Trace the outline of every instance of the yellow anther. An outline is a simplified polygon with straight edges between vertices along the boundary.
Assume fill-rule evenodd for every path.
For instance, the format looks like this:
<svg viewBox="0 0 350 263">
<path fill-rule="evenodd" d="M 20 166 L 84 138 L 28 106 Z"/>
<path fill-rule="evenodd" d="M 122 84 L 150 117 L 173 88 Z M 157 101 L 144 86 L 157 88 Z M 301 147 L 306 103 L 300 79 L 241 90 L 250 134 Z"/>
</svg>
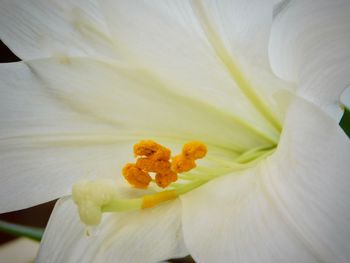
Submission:
<svg viewBox="0 0 350 263">
<path fill-rule="evenodd" d="M 170 150 L 155 142 L 151 140 L 144 140 L 134 145 L 134 152 L 135 156 L 146 157 L 153 157 L 154 159 L 161 160 L 169 160 L 171 154 Z"/>
<path fill-rule="evenodd" d="M 150 172 L 161 173 L 169 170 L 171 166 L 170 162 L 168 161 L 159 160 L 155 160 L 152 158 L 138 158 L 136 162 L 136 167 L 145 171 Z"/>
<path fill-rule="evenodd" d="M 196 164 L 194 160 L 192 159 L 186 158 L 186 157 L 182 155 L 178 155 L 174 157 L 173 157 L 171 165 L 171 170 L 177 173 L 181 173 L 189 171 L 196 167 Z"/>
<path fill-rule="evenodd" d="M 169 160 L 171 155 L 171 151 L 169 149 L 162 146 L 162 147 L 158 149 L 159 150 L 155 152 L 151 157 L 152 159 L 157 160 L 162 160 L 167 161 Z"/>
<path fill-rule="evenodd" d="M 155 177 L 156 184 L 160 187 L 165 188 L 171 184 L 173 182 L 177 181 L 178 178 L 176 173 L 170 170 L 167 171 L 163 173 L 157 173 Z"/>
<path fill-rule="evenodd" d="M 135 164 L 127 164 L 123 170 L 123 175 L 129 183 L 135 187 L 144 189 L 147 188 L 152 180 L 151 175 L 155 172 L 155 183 L 160 187 L 164 188 L 177 180 L 177 173 L 187 172 L 196 167 L 195 160 L 202 158 L 207 154 L 207 148 L 203 143 L 196 141 L 188 142 L 183 146 L 182 153 L 174 157 L 170 162 L 171 153 L 169 149 L 151 140 L 144 140 L 134 145 L 134 153 L 137 158 Z"/>
<path fill-rule="evenodd" d="M 183 146 L 182 153 L 186 158 L 190 159 L 194 159 L 194 160 L 203 158 L 207 153 L 207 149 L 206 145 L 202 143 L 197 141 L 195 141 L 187 143 Z"/>
<path fill-rule="evenodd" d="M 134 145 L 134 152 L 135 156 L 143 156 L 150 157 L 154 155 L 155 153 L 159 152 L 160 157 L 165 158 L 165 160 L 168 160 L 170 157 L 170 150 L 155 142 L 151 140 L 143 140 L 145 141 L 140 141 L 140 142 Z"/>
<path fill-rule="evenodd" d="M 130 184 L 136 188 L 145 189 L 147 188 L 152 179 L 150 175 L 146 172 L 139 168 L 134 164 L 129 163 L 123 168 L 122 172 L 125 178 Z"/>
<path fill-rule="evenodd" d="M 170 190 L 166 191 L 160 192 L 153 194 L 149 195 L 145 195 L 143 198 L 142 208 L 149 208 L 154 206 L 160 203 L 174 199 L 177 197 L 176 191 L 174 190 Z"/>
<path fill-rule="evenodd" d="M 151 140 L 143 140 L 133 146 L 135 156 L 146 156 L 148 157 L 154 154 L 154 153 L 162 146 Z"/>
</svg>

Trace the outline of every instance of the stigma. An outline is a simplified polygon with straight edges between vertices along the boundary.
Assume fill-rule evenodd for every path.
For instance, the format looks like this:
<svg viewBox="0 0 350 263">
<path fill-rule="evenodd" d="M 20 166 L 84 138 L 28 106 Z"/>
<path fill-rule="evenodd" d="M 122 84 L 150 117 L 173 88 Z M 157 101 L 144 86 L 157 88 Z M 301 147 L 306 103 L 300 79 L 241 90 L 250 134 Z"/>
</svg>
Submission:
<svg viewBox="0 0 350 263">
<path fill-rule="evenodd" d="M 102 179 L 94 181 L 83 181 L 76 183 L 73 187 L 72 193 L 72 197 L 73 201 L 77 204 L 80 218 L 86 225 L 96 225 L 100 223 L 102 216 L 102 207 L 110 202 L 115 199 L 116 195 L 116 189 L 114 184 L 107 180 Z"/>
</svg>

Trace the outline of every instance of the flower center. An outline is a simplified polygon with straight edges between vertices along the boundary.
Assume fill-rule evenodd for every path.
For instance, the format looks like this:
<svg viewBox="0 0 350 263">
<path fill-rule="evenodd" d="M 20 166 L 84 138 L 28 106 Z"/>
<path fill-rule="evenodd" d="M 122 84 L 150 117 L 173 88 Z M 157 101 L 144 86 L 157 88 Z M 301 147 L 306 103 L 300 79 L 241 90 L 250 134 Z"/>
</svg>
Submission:
<svg viewBox="0 0 350 263">
<path fill-rule="evenodd" d="M 216 168 L 212 169 L 208 167 L 197 167 L 196 161 L 205 157 L 208 151 L 206 145 L 197 141 L 193 141 L 189 142 L 184 145 L 180 154 L 171 157 L 171 151 L 167 148 L 151 140 L 144 140 L 134 145 L 135 163 L 129 163 L 124 166 L 122 173 L 126 181 L 133 187 L 140 190 L 149 188 L 151 184 L 156 184 L 153 186 L 168 189 L 159 191 L 154 190 L 151 194 L 141 195 L 141 197 L 129 199 L 123 199 L 118 196 L 118 190 L 114 181 L 110 180 L 102 179 L 94 181 L 84 181 L 76 183 L 73 187 L 72 196 L 75 203 L 77 204 L 80 217 L 85 224 L 91 226 L 100 224 L 103 212 L 116 212 L 131 211 L 148 208 L 152 207 L 175 198 L 192 190 L 219 176 L 227 174 L 228 172 L 241 170 L 250 167 L 257 161 L 271 153 L 275 147 L 258 147 L 242 154 L 236 158 L 235 162 L 227 162 L 211 157 L 207 157 L 224 168 L 221 171 Z M 199 170 L 196 174 L 193 170 Z"/>
<path fill-rule="evenodd" d="M 233 133 L 239 130 L 233 140 L 237 145 L 237 149 L 225 148 L 225 153 L 228 153 L 229 159 L 215 154 L 211 154 L 211 148 L 207 149 L 206 145 L 200 142 L 194 141 L 189 142 L 184 145 L 180 154 L 172 156 L 170 149 L 150 140 L 141 141 L 134 146 L 135 162 L 126 164 L 122 170 L 125 180 L 138 192 L 140 197 L 134 198 L 120 198 L 116 184 L 113 180 L 99 180 L 87 182 L 79 182 L 73 186 L 72 198 L 78 207 L 80 218 L 87 225 L 99 225 L 103 212 L 118 212 L 133 211 L 152 207 L 176 198 L 197 188 L 215 178 L 252 167 L 259 161 L 269 155 L 276 149 L 282 127 L 279 119 L 275 115 L 275 111 L 253 86 L 241 69 L 238 61 L 234 60 L 222 41 L 209 17 L 200 1 L 194 1 L 192 5 L 194 11 L 212 48 L 226 70 L 237 85 L 238 89 L 248 102 L 248 106 L 254 110 L 258 116 L 257 125 L 250 120 L 246 120 L 238 115 L 230 118 L 235 124 Z M 202 165 L 207 161 L 216 165 Z M 205 157 L 205 160 L 201 160 L 198 166 L 196 162 Z M 243 141 L 240 148 L 240 140 Z M 208 146 L 213 146 L 211 142 Z"/>
<path fill-rule="evenodd" d="M 196 167 L 195 161 L 204 157 L 207 152 L 207 148 L 203 143 L 197 142 L 190 142 L 184 145 L 182 152 L 178 155 L 173 157 L 171 162 L 170 160 L 171 156 L 171 151 L 167 148 L 151 140 L 146 140 L 134 145 L 134 152 L 136 159 L 137 157 L 136 163 L 130 163 L 125 166 L 122 172 L 126 180 L 134 187 L 142 189 L 146 189 L 152 181 L 151 173 L 155 174 L 154 180 L 157 185 L 162 188 L 166 188 L 172 183 L 178 180 L 178 173 L 188 172 L 189 171 Z"/>
</svg>

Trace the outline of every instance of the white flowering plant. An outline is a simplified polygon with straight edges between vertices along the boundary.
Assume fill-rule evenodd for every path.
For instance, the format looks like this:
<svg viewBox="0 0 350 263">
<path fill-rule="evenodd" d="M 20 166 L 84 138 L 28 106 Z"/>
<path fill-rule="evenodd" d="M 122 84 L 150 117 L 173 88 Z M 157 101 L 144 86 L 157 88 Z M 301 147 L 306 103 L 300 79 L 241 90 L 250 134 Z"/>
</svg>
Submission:
<svg viewBox="0 0 350 263">
<path fill-rule="evenodd" d="M 23 61 L 14 63 L 0 64 L 0 212 L 15 211 L 59 198 L 43 235 L 37 262 L 156 262 L 191 255 L 196 262 L 278 263 L 350 262 L 350 141 L 346 134 L 349 130 L 349 92 L 343 92 L 350 83 L 350 2 L 346 0 L 291 0 L 287 1 L 267 0 L 161 0 L 100 0 L 0 0 L 0 39 Z M 41 239 L 40 233 L 35 232 L 34 237 Z"/>
</svg>

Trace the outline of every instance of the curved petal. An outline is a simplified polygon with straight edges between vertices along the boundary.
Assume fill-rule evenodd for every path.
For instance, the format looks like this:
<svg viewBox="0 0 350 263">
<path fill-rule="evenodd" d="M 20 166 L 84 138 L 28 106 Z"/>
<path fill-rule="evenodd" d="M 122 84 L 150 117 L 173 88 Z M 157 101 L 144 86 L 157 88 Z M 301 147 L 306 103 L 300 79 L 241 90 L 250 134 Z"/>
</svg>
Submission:
<svg viewBox="0 0 350 263">
<path fill-rule="evenodd" d="M 265 171 L 268 175 L 266 182 L 268 190 L 286 221 L 291 223 L 294 229 L 313 253 L 326 262 L 350 262 L 350 253 L 348 243 L 350 236 L 350 200 L 349 196 L 350 178 L 350 140 L 336 122 L 324 114 L 320 113 L 318 108 L 304 102 L 299 101 L 294 104 L 286 118 L 285 129 L 277 152 L 266 163 Z M 302 112 L 304 116 L 300 117 Z"/>
<path fill-rule="evenodd" d="M 287 80 L 294 81 L 299 83 L 299 87 L 298 94 L 319 105 L 332 115 L 339 119 L 342 112 L 339 106 L 339 98 L 341 93 L 350 82 L 349 72 L 350 66 L 350 51 L 348 47 L 350 40 L 350 20 L 349 16 L 350 8 L 350 2 L 346 0 L 326 1 L 327 0 L 317 1 L 308 0 L 306 1 L 291 1 L 277 16 L 273 24 L 269 50 L 272 68 L 277 75 Z"/>
<path fill-rule="evenodd" d="M 305 263 L 316 262 L 348 262 L 350 258 L 348 243 L 350 236 L 349 192 L 350 142 L 336 122 L 310 104 L 298 98 L 289 109 L 279 147 L 273 155 L 256 167 L 250 170 L 220 178 L 182 197 L 184 238 L 191 255 L 200 262 L 224 261 L 232 258 L 237 262 L 301 262 Z"/>
<path fill-rule="evenodd" d="M 5 44 L 9 46 L 12 51 L 23 60 L 46 57 L 74 55 L 78 56 L 100 56 L 112 58 L 116 57 L 116 53 L 113 50 L 113 45 L 98 6 L 95 0 L 83 1 L 79 0 L 69 1 L 59 1 L 31 0 L 27 1 L 15 0 L 1 0 L 0 19 L 0 37 Z"/>
<path fill-rule="evenodd" d="M 44 235 L 38 257 L 37 262 L 53 263 L 56 262 L 103 262 L 107 263 L 111 262 L 148 262 L 152 263 L 171 258 L 182 257 L 188 254 L 184 245 L 181 227 L 181 206 L 179 200 L 153 208 L 130 213 L 112 213 L 104 217 L 102 222 L 90 237 L 86 235 L 84 227 L 80 221 L 78 216 L 77 209 L 70 198 L 66 198 L 58 201 L 52 214 L 47 228 Z"/>
<path fill-rule="evenodd" d="M 131 62 L 146 68 L 173 88 L 232 114 L 237 115 L 254 124 L 264 131 L 272 130 L 258 109 L 252 105 L 252 99 L 246 94 L 240 78 L 245 78 L 259 98 L 266 104 L 267 108 L 278 109 L 275 96 L 278 91 L 291 89 L 291 87 L 274 76 L 268 67 L 267 58 L 267 45 L 268 33 L 271 25 L 273 4 L 269 1 L 130 1 L 116 1 L 109 0 L 101 2 L 111 32 L 116 40 L 116 44 L 123 53 L 127 53 Z M 280 111 L 275 110 L 273 114 Z"/>
<path fill-rule="evenodd" d="M 187 195 L 183 196 L 183 225 L 185 242 L 193 258 L 199 262 L 217 262 L 234 261 L 238 263 L 280 262 L 295 263 L 293 262 L 312 263 L 318 262 L 308 252 L 292 231 L 290 231 L 279 214 L 266 196 L 262 185 L 257 178 L 260 174 L 254 170 L 241 174 L 229 175 L 214 181 Z"/>
<path fill-rule="evenodd" d="M 243 59 L 241 56 L 245 57 L 245 59 L 253 60 L 255 64 L 261 67 L 269 68 L 268 49 L 268 44 L 273 15 L 274 8 L 277 1 L 269 0 L 251 0 L 247 1 L 241 0 L 213 0 L 203 0 L 203 6 L 209 19 L 217 33 L 229 51 L 232 57 L 235 57 Z"/>
<path fill-rule="evenodd" d="M 103 123 L 90 116 L 72 110 L 59 101 L 32 73 L 24 63 L 14 63 L 0 65 L 0 90 L 1 94 L 0 113 L 0 161 L 1 173 L 0 196 L 0 213 L 24 208 L 57 198 L 70 192 L 72 184 L 81 177 L 110 176 L 117 176 L 122 167 L 122 162 L 128 161 L 128 154 L 134 142 L 115 135 L 115 129 L 109 125 Z"/>
<path fill-rule="evenodd" d="M 244 123 L 230 114 L 218 110 L 214 107 L 190 97 L 190 94 L 173 89 L 168 89 L 168 84 L 161 81 L 145 70 L 109 62 L 80 58 L 70 58 L 64 61 L 52 59 L 32 61 L 28 62 L 31 68 L 43 81 L 49 87 L 50 91 L 61 99 L 67 105 L 79 111 L 83 112 L 115 127 L 117 132 L 126 135 L 142 135 L 157 136 L 174 140 L 181 140 L 196 139 L 214 145 L 233 150 L 240 150 L 263 144 L 269 143 L 263 136 L 252 127 Z M 220 133 L 220 137 L 216 136 Z"/>
</svg>

